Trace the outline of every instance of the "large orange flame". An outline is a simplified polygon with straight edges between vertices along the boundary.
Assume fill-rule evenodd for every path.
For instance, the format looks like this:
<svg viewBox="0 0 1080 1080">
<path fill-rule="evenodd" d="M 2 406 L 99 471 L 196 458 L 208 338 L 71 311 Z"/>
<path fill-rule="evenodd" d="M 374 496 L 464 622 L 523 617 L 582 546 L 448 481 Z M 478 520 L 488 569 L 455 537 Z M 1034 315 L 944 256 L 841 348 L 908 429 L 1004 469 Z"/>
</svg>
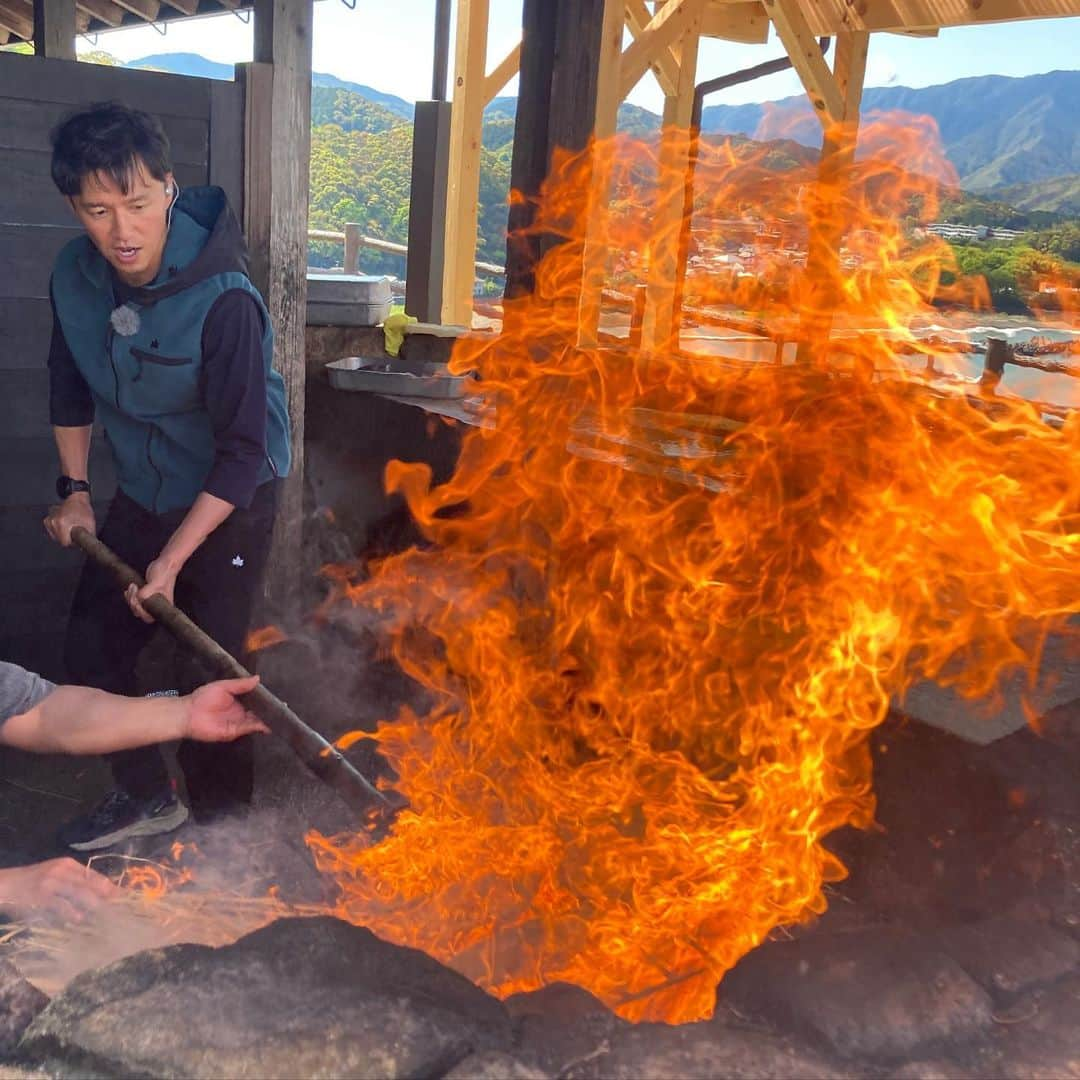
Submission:
<svg viewBox="0 0 1080 1080">
<path fill-rule="evenodd" d="M 320 866 L 341 884 L 338 913 L 393 940 L 424 949 L 501 995 L 564 979 L 585 986 L 627 1017 L 687 1021 L 711 1014 L 718 978 L 776 927 L 824 910 L 823 887 L 845 873 L 821 841 L 841 825 L 867 826 L 874 813 L 867 735 L 910 680 L 928 675 L 986 696 L 1006 667 L 1037 665 L 1040 636 L 1077 607 L 1080 590 L 1078 426 L 1072 418 L 1050 427 L 1034 406 L 963 383 L 929 383 L 909 354 L 931 352 L 937 372 L 953 368 L 949 352 L 918 343 L 911 327 L 935 294 L 949 248 L 910 228 L 946 171 L 929 128 L 883 122 L 864 132 L 860 155 L 828 173 L 805 165 L 777 174 L 760 151 L 702 145 L 692 234 L 699 252 L 725 248 L 725 229 L 748 234 L 758 261 L 753 277 L 695 271 L 687 289 L 700 309 L 740 304 L 739 320 L 790 340 L 833 328 L 832 344 L 787 364 L 577 345 L 583 247 L 597 224 L 586 181 L 599 169 L 611 172 L 614 196 L 605 238 L 608 284 L 625 291 L 677 237 L 652 235 L 657 184 L 684 182 L 658 175 L 656 147 L 622 141 L 559 160 L 538 209 L 536 232 L 566 238 L 541 263 L 535 295 L 508 305 L 504 331 L 494 343 L 465 339 L 454 356 L 457 369 L 478 368 L 497 423 L 468 433 L 452 481 L 434 488 L 426 465 L 391 463 L 387 487 L 402 493 L 433 547 L 392 557 L 342 596 L 379 614 L 398 660 L 432 695 L 426 716 L 406 710 L 377 734 L 411 805 L 380 844 L 354 836 L 308 837 Z M 834 258 L 803 266 L 808 221 L 843 245 Z"/>
</svg>

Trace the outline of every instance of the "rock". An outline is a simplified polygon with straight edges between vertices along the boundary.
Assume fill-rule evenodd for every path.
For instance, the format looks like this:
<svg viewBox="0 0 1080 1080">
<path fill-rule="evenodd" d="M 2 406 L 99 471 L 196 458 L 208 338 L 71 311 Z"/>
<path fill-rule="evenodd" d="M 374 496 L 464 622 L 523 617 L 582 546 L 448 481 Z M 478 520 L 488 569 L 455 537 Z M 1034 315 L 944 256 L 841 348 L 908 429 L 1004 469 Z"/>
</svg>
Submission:
<svg viewBox="0 0 1080 1080">
<path fill-rule="evenodd" d="M 292 1078 L 441 1075 L 475 1052 L 510 1048 L 511 1022 L 502 1005 L 459 975 L 419 951 L 392 946 L 367 930 L 331 918 L 281 920 L 219 950 L 188 944 L 142 953 L 78 977 L 40 1014 L 21 1040 L 20 1060 L 43 1061 L 61 1075 L 93 1073 L 105 1076 Z"/>
<path fill-rule="evenodd" d="M 28 1025 L 48 1004 L 48 997 L 24 979 L 18 969 L 8 960 L 0 959 L 0 1056 L 10 1055 L 18 1043 Z"/>
<path fill-rule="evenodd" d="M 617 1033 L 603 1052 L 599 1051 L 572 1065 L 559 1075 L 568 1080 L 640 1080 L 644 1077 L 653 1078 L 722 1077 L 726 1080 L 770 1080 L 777 1077 L 798 1077 L 802 1080 L 829 1080 L 850 1075 L 827 1063 L 813 1051 L 762 1031 L 731 1028 L 712 1023 L 700 1023 L 675 1027 L 658 1024 L 642 1024 Z"/>
<path fill-rule="evenodd" d="M 889 1073 L 888 1080 L 980 1080 L 989 1074 L 983 1071 L 972 1070 L 944 1059 L 934 1058 L 908 1062 Z"/>
<path fill-rule="evenodd" d="M 573 985 L 556 983 L 530 993 L 515 994 L 504 1002 L 507 1010 L 517 1023 L 517 1048 L 522 1057 L 546 1073 L 560 1076 L 575 1063 L 586 1062 L 608 1053 L 617 1035 L 631 1029 L 632 1025 L 615 1014 L 588 991 Z"/>
<path fill-rule="evenodd" d="M 971 977 L 992 994 L 1013 994 L 1059 979 L 1080 965 L 1080 943 L 1046 923 L 1003 917 L 947 930 L 939 936 L 938 943 Z"/>
<path fill-rule="evenodd" d="M 496 1051 L 487 1051 L 469 1056 L 444 1075 L 443 1080 L 549 1080 L 549 1075 L 539 1069 L 526 1064 L 511 1055 Z"/>
<path fill-rule="evenodd" d="M 947 1040 L 964 1040 L 980 1033 L 991 1024 L 991 998 L 950 958 L 911 934 L 883 926 L 829 937 L 813 935 L 795 941 L 771 943 L 751 953 L 726 976 L 719 990 L 722 1000 L 744 1013 L 761 1017 L 773 1027 L 805 1033 L 844 1056 L 888 1059 L 909 1058 L 922 1045 Z"/>
<path fill-rule="evenodd" d="M 1040 989 L 1021 996 L 1006 1010 L 1001 1010 L 996 1014 L 995 1047 L 1002 1057 L 993 1074 L 1011 1080 L 1080 1080 L 1080 976 L 1070 976 L 1053 986 Z"/>
</svg>

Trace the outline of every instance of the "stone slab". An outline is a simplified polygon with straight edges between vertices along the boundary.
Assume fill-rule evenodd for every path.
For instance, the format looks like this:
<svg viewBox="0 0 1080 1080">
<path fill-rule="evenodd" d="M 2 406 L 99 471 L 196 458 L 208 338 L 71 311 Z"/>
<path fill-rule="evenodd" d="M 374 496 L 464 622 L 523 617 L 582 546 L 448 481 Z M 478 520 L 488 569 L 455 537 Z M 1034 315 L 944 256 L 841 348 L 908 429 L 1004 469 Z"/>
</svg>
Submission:
<svg viewBox="0 0 1080 1080">
<path fill-rule="evenodd" d="M 1044 922 L 1003 917 L 946 930 L 938 936 L 938 943 L 972 978 L 993 995 L 1014 994 L 1042 984 L 1054 982 L 1080 966 L 1080 942 Z"/>
<path fill-rule="evenodd" d="M 41 1063 L 60 1076 L 93 1074 L 111 1077 L 306 1078 L 440 1076 L 477 1051 L 510 1049 L 512 1027 L 503 1006 L 462 977 L 419 951 L 392 946 L 368 931 L 330 918 L 281 920 L 221 949 L 184 945 L 141 953 L 75 979 L 35 1020 L 20 1043 L 20 1061 Z"/>
<path fill-rule="evenodd" d="M 5 959 L 0 959 L 0 1056 L 10 1055 L 30 1023 L 47 1005 L 49 999 L 42 992 L 25 980 L 15 965 Z"/>
<path fill-rule="evenodd" d="M 771 943 L 751 953 L 725 977 L 719 991 L 721 1000 L 739 1011 L 763 1019 L 773 1027 L 814 1038 L 844 1057 L 891 1060 L 911 1058 L 920 1048 L 937 1043 L 968 1040 L 981 1034 L 992 1022 L 991 998 L 949 957 L 915 935 L 888 927 L 872 927 L 862 930 L 826 936 L 811 935 L 796 941 Z"/>
</svg>

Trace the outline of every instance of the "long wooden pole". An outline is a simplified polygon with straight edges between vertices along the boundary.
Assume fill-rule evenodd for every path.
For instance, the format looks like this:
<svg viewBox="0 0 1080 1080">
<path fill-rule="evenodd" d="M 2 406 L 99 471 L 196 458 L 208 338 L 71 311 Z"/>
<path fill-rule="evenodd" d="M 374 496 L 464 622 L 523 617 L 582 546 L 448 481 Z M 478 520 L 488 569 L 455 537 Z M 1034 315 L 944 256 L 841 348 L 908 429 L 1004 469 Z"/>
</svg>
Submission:
<svg viewBox="0 0 1080 1080">
<path fill-rule="evenodd" d="M 333 745 L 302 721 L 290 708 L 260 683 L 242 698 L 244 706 L 265 723 L 272 733 L 283 739 L 308 769 L 329 786 L 374 829 L 387 827 L 400 807 L 353 767 Z M 157 594 L 143 602 L 143 607 L 180 642 L 211 665 L 222 678 L 247 678 L 251 673 L 163 595 Z M 72 541 L 103 567 L 111 571 L 124 589 L 133 584 L 140 588 L 145 584 L 141 576 L 95 536 L 79 526 L 72 530 Z"/>
</svg>

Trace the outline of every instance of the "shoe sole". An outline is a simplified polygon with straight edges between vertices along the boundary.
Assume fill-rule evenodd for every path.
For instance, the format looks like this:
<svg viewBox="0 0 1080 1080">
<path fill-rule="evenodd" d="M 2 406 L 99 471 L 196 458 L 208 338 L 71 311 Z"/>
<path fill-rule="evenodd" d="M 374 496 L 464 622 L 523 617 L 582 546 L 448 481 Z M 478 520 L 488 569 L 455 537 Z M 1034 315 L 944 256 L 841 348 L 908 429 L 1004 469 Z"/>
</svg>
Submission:
<svg viewBox="0 0 1080 1080">
<path fill-rule="evenodd" d="M 190 812 L 185 804 L 179 803 L 177 809 L 168 815 L 136 822 L 129 826 L 90 840 L 66 845 L 72 850 L 83 852 L 94 851 L 109 847 L 125 839 L 136 837 L 156 835 L 172 831 L 186 822 Z"/>
</svg>

